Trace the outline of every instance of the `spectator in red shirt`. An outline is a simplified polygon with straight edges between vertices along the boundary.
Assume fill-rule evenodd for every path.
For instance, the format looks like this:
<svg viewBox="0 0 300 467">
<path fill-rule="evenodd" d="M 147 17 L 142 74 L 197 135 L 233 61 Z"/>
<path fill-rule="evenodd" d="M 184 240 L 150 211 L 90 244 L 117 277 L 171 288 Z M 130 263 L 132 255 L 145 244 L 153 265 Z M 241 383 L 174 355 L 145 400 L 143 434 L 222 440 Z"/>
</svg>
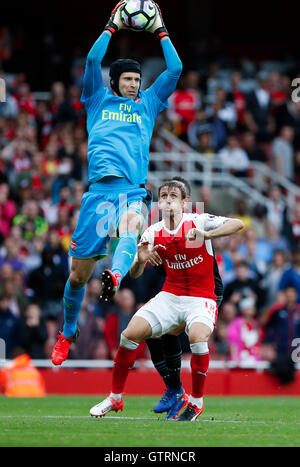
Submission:
<svg viewBox="0 0 300 467">
<path fill-rule="evenodd" d="M 282 104 L 287 101 L 288 96 L 287 95 L 283 88 L 283 84 L 280 73 L 276 71 L 272 71 L 269 75 L 268 84 L 269 82 L 269 91 L 271 98 L 271 102 L 274 110 L 276 111 L 277 106 Z"/>
<path fill-rule="evenodd" d="M 36 117 L 36 104 L 31 92 L 29 84 L 25 82 L 24 82 L 20 84 L 14 97 L 17 99 L 20 111 L 24 111 L 29 115 L 32 117 Z"/>
<path fill-rule="evenodd" d="M 228 96 L 228 99 L 233 102 L 236 112 L 237 117 L 236 126 L 237 130 L 244 130 L 246 127 L 245 117 L 246 105 L 246 97 L 244 93 L 240 89 L 240 83 L 242 78 L 240 72 L 234 71 L 231 75 L 231 83 L 232 89 Z"/>
<path fill-rule="evenodd" d="M 200 105 L 199 94 L 193 89 L 188 89 L 186 83 L 185 77 L 183 77 L 179 80 L 178 87 L 170 98 L 170 106 L 169 113 L 173 113 L 180 123 L 180 135 L 181 139 L 187 141 L 187 137 L 188 125 L 195 120 L 196 112 Z M 173 118 L 171 114 L 171 121 Z"/>
</svg>

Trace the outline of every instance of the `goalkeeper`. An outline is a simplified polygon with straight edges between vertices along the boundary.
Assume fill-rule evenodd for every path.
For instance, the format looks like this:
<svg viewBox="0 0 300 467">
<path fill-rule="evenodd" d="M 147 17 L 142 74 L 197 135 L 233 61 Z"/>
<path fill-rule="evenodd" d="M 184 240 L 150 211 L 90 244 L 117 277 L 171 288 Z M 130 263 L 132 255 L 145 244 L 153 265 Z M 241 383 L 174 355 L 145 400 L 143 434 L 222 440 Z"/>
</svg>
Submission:
<svg viewBox="0 0 300 467">
<path fill-rule="evenodd" d="M 85 293 L 86 284 L 92 274 L 97 261 L 107 255 L 107 244 L 113 232 L 117 232 L 120 239 L 113 258 L 111 270 L 104 271 L 102 275 L 102 299 L 109 300 L 113 297 L 121 282 L 131 267 L 137 249 L 137 238 L 148 216 L 151 199 L 145 188 L 148 170 L 150 144 L 155 121 L 158 114 L 167 107 L 167 100 L 175 89 L 182 70 L 182 64 L 170 39 L 158 6 L 155 3 L 156 19 L 149 31 L 160 41 L 166 63 L 166 69 L 146 91 L 141 91 L 141 68 L 137 61 L 129 59 L 120 59 L 112 63 L 110 68 L 111 90 L 103 86 L 101 64 L 112 36 L 124 27 L 119 13 L 126 2 L 120 1 L 114 9 L 106 27 L 89 52 L 87 59 L 81 100 L 84 102 L 87 113 L 89 191 L 83 195 L 78 222 L 70 244 L 69 254 L 72 258 L 71 272 L 64 291 L 64 325 L 52 353 L 52 363 L 59 366 L 67 357 L 71 343 L 78 337 L 77 321 Z"/>
</svg>

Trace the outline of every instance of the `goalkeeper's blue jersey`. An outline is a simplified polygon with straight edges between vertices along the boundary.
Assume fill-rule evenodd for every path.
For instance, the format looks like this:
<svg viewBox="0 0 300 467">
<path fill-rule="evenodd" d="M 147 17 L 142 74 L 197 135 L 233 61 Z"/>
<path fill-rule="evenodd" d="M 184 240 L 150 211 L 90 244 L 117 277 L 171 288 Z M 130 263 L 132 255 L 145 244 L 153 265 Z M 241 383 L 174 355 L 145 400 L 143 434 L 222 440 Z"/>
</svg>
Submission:
<svg viewBox="0 0 300 467">
<path fill-rule="evenodd" d="M 81 99 L 84 103 L 87 113 L 88 147 L 88 161 L 89 183 L 100 181 L 105 176 L 125 177 L 132 185 L 146 184 L 147 179 L 149 156 L 149 149 L 155 121 L 158 114 L 167 107 L 168 98 L 175 89 L 182 70 L 182 64 L 170 39 L 166 39 L 161 42 L 167 67 L 148 89 L 144 91 L 140 91 L 136 100 L 117 96 L 110 90 L 103 85 L 101 67 L 101 63 L 107 49 L 110 39 L 110 34 L 103 32 L 88 54 L 85 72 L 83 93 Z"/>
<path fill-rule="evenodd" d="M 105 176 L 112 175 L 126 178 L 133 184 L 145 184 L 147 179 L 149 156 L 149 149 L 155 120 L 159 112 L 167 107 L 167 102 L 161 102 L 154 91 L 150 89 L 140 92 L 137 100 L 116 96 L 107 88 L 101 89 L 85 101 L 87 113 L 87 128 L 89 136 L 88 143 L 88 161 L 89 183 L 96 182 Z"/>
</svg>

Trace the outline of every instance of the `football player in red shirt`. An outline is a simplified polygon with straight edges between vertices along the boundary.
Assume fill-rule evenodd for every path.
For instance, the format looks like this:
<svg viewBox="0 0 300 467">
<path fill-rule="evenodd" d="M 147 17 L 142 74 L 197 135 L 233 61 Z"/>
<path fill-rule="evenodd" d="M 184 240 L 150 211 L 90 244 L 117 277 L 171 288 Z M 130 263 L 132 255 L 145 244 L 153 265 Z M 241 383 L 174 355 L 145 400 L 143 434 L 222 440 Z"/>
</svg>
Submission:
<svg viewBox="0 0 300 467">
<path fill-rule="evenodd" d="M 166 416 L 166 420 L 175 419 L 188 403 L 188 396 L 182 385 L 180 374 L 181 374 L 181 365 L 182 349 L 180 335 L 184 330 L 184 326 L 183 329 L 179 329 L 164 335 L 160 338 L 152 338 L 145 340 L 150 352 L 151 359 L 154 366 L 162 378 L 166 387 L 163 395 L 152 410 L 156 413 L 160 413 L 167 412 Z M 216 258 L 214 256 L 214 267 L 215 293 L 217 297 L 217 305 L 220 306 L 223 296 L 223 286 Z M 176 181 L 183 184 L 186 194 L 185 200 L 189 208 L 191 192 L 191 188 L 188 182 L 183 177 L 175 176 L 170 181 Z M 155 269 L 166 277 L 165 267 L 161 265 Z M 192 211 L 194 211 L 194 206 L 192 206 Z"/>
<path fill-rule="evenodd" d="M 148 261 L 154 266 L 164 265 L 167 276 L 161 292 L 139 309 L 121 335 L 120 344 L 114 360 L 111 394 L 102 402 L 91 408 L 90 415 L 103 418 L 109 411 L 123 410 L 123 393 L 129 369 L 133 367 L 139 344 L 150 337 L 159 337 L 183 325 L 188 335 L 191 349 L 192 392 L 185 410 L 177 417 L 176 421 L 195 421 L 202 412 L 204 407 L 203 399 L 204 385 L 209 364 L 208 340 L 213 331 L 217 316 L 214 273 L 214 258 L 211 240 L 218 237 L 234 234 L 245 226 L 241 220 L 214 216 L 207 214 L 184 213 L 186 193 L 182 184 L 175 181 L 164 182 L 159 189 L 159 207 L 162 212 L 162 220 L 146 229 L 141 239 L 136 257 L 130 271 L 131 275 L 136 278 L 143 273 L 145 265 Z"/>
</svg>

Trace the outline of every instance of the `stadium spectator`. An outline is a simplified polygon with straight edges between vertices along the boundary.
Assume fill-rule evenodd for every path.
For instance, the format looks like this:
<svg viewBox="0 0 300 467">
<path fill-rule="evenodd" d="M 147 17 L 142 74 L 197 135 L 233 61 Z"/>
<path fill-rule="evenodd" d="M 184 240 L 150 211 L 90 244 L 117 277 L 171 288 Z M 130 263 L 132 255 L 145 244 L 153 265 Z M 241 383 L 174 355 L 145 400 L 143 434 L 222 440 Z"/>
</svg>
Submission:
<svg viewBox="0 0 300 467">
<path fill-rule="evenodd" d="M 21 287 L 20 288 L 15 279 L 15 275 L 10 279 L 6 279 L 1 281 L 0 288 L 0 294 L 2 293 L 7 299 L 9 304 L 9 308 L 11 312 L 12 312 L 14 316 L 19 317 L 23 316 L 26 307 L 28 303 L 28 299 L 25 294 Z"/>
<path fill-rule="evenodd" d="M 86 140 L 79 142 L 77 156 L 74 161 L 73 169 L 72 174 L 72 178 L 81 182 L 86 188 L 88 185 L 88 171 L 87 166 L 88 168 L 87 161 L 87 142 Z"/>
<path fill-rule="evenodd" d="M 288 100 L 282 104 L 278 106 L 276 114 L 276 133 L 279 133 L 280 129 L 285 126 L 293 127 L 295 133 L 294 138 L 294 145 L 296 150 L 300 150 L 300 103 L 293 100 L 291 95 L 293 90 L 292 86 L 290 84 L 289 90 L 290 94 Z"/>
<path fill-rule="evenodd" d="M 278 301 L 277 300 L 279 285 L 282 275 L 285 270 L 287 266 L 287 253 L 281 250 L 275 250 L 273 256 L 272 262 L 268 266 L 266 273 L 264 275 L 262 282 L 262 286 L 265 291 L 265 306 L 269 307 Z"/>
<path fill-rule="evenodd" d="M 48 229 L 48 225 L 42 214 L 40 210 L 37 202 L 33 200 L 28 200 L 21 209 L 21 213 L 16 215 L 13 220 L 13 225 L 21 226 L 23 237 L 28 240 L 32 240 L 36 236 L 42 236 Z"/>
<path fill-rule="evenodd" d="M 235 210 L 234 214 L 231 215 L 243 221 L 244 225 L 244 228 L 240 231 L 244 233 L 247 229 L 251 227 L 252 223 L 252 218 L 250 214 L 249 215 L 249 211 L 247 203 L 244 198 L 240 198 L 236 200 L 235 205 Z"/>
<path fill-rule="evenodd" d="M 300 337 L 300 306 L 297 302 L 297 290 L 291 286 L 287 286 L 284 290 L 284 302 L 276 304 L 270 308 L 264 320 L 264 344 L 273 346 L 274 352 L 272 362 L 272 371 L 279 379 L 280 383 L 289 383 L 294 381 L 294 374 L 295 368 L 291 356 L 293 349 L 293 340 Z"/>
<path fill-rule="evenodd" d="M 62 307 L 61 298 L 66 278 L 66 274 L 64 270 L 61 266 L 54 263 L 54 255 L 52 249 L 48 247 L 45 247 L 42 252 L 42 262 L 41 266 L 31 272 L 28 278 L 27 287 L 32 290 L 34 301 L 41 307 L 44 318 L 52 318 L 56 319 L 61 311 Z"/>
<path fill-rule="evenodd" d="M 221 304 L 218 315 L 218 324 L 216 327 L 214 335 L 210 339 L 209 343 L 212 354 L 212 358 L 216 360 L 228 360 L 229 348 L 227 334 L 227 330 L 230 323 L 234 321 L 237 316 L 238 312 L 237 308 L 234 304 L 229 302 L 226 302 Z"/>
<path fill-rule="evenodd" d="M 218 116 L 222 122 L 226 125 L 226 128 L 230 131 L 234 130 L 236 127 L 237 118 L 237 114 L 235 106 L 228 97 L 227 93 L 223 87 L 217 87 L 215 93 L 215 99 L 219 102 L 221 107 L 218 112 Z"/>
<path fill-rule="evenodd" d="M 226 143 L 227 136 L 228 132 L 226 125 L 220 117 L 219 113 L 222 109 L 222 102 L 216 98 L 211 105 L 206 108 L 206 113 L 208 118 L 208 122 L 212 124 L 212 136 L 213 146 L 216 152 L 223 148 Z"/>
<path fill-rule="evenodd" d="M 275 129 L 275 125 L 271 113 L 271 99 L 268 87 L 268 77 L 261 71 L 258 81 L 256 89 L 250 92 L 247 97 L 246 110 L 245 118 L 247 127 L 256 134 L 257 141 L 262 142 L 269 142 Z"/>
<path fill-rule="evenodd" d="M 267 242 L 271 248 L 272 250 L 272 257 L 275 250 L 281 250 L 286 251 L 290 248 L 289 247 L 288 239 L 284 236 L 280 234 L 277 228 L 272 222 L 268 222 L 267 225 L 267 229 L 266 234 Z"/>
<path fill-rule="evenodd" d="M 0 269 L 3 264 L 10 264 L 12 267 L 14 271 L 19 270 L 24 268 L 24 262 L 20 260 L 18 253 L 19 247 L 18 243 L 14 242 L 14 241 L 11 237 L 7 237 L 3 243 L 2 254 L 0 257 Z"/>
<path fill-rule="evenodd" d="M 0 68 L 2 68 L 2 64 L 6 61 L 10 59 L 12 54 L 12 40 L 11 33 L 8 27 L 4 25 L 0 27 Z"/>
<path fill-rule="evenodd" d="M 9 307 L 9 297 L 3 294 L 0 294 L 0 338 L 5 341 L 5 358 L 11 358 L 12 353 L 14 349 L 20 345 L 20 338 L 19 331 L 20 321 L 18 317 L 14 316 Z"/>
<path fill-rule="evenodd" d="M 26 274 L 29 274 L 32 270 L 37 268 L 41 266 L 42 261 L 41 256 L 43 249 L 45 245 L 45 240 L 41 237 L 35 236 L 32 242 L 27 242 L 28 246 L 28 253 L 24 259 L 24 267 L 26 271 Z"/>
<path fill-rule="evenodd" d="M 52 124 L 54 128 L 58 125 L 61 125 L 68 122 L 77 123 L 77 117 L 75 111 L 66 95 L 66 91 L 64 83 L 58 81 L 52 84 L 52 93 L 51 106 L 50 108 L 52 116 Z"/>
<path fill-rule="evenodd" d="M 183 140 L 187 141 L 188 125 L 194 121 L 196 112 L 200 105 L 200 98 L 199 91 L 192 88 L 188 88 L 190 81 L 188 76 L 188 81 L 186 74 L 179 79 L 177 88 L 170 98 L 169 103 L 170 107 L 168 111 L 170 115 L 170 119 L 174 118 L 180 122 L 180 136 Z"/>
<path fill-rule="evenodd" d="M 233 304 L 239 308 L 239 304 L 243 298 L 253 298 L 255 302 L 257 308 L 259 311 L 264 302 L 264 296 L 263 291 L 256 281 L 250 277 L 250 270 L 248 265 L 246 261 L 240 261 L 236 266 L 236 279 L 228 283 L 225 287 L 224 292 L 223 303 L 226 303 L 228 301 Z"/>
<path fill-rule="evenodd" d="M 218 156 L 224 167 L 226 169 L 232 174 L 238 177 L 246 177 L 249 166 L 249 161 L 248 156 L 246 152 L 240 145 L 237 136 L 233 134 L 228 136 L 226 144 L 224 148 L 219 151 Z"/>
<path fill-rule="evenodd" d="M 187 132 L 188 143 L 194 148 L 196 149 L 197 148 L 199 144 L 198 135 L 202 133 L 203 133 L 203 129 L 207 129 L 212 130 L 212 127 L 208 120 L 204 107 L 201 107 L 196 111 L 194 120 L 188 125 Z"/>
<path fill-rule="evenodd" d="M 294 177 L 294 150 L 293 146 L 294 132 L 293 128 L 288 126 L 283 126 L 280 130 L 279 136 L 273 140 L 272 147 L 272 161 L 273 169 L 283 178 L 288 178 L 291 182 Z"/>
<path fill-rule="evenodd" d="M 37 102 L 36 107 L 36 111 L 35 122 L 37 133 L 37 138 L 39 145 L 39 149 L 42 150 L 47 146 L 51 134 L 52 128 L 52 116 L 49 110 L 48 102 L 41 100 Z"/>
<path fill-rule="evenodd" d="M 212 141 L 212 128 L 211 124 L 207 123 L 204 125 L 198 126 L 197 131 L 197 144 L 195 148 L 199 153 L 209 155 L 213 155 L 215 152 L 213 148 Z"/>
<path fill-rule="evenodd" d="M 99 299 L 101 292 L 101 283 L 98 278 L 94 277 L 89 281 L 87 285 L 86 296 L 86 305 L 87 309 L 93 313 L 97 318 L 98 325 L 101 330 L 103 330 L 106 315 L 109 308 L 108 304 L 102 303 Z"/>
<path fill-rule="evenodd" d="M 59 233 L 56 229 L 52 228 L 54 229 L 49 230 L 47 237 L 46 242 L 47 247 L 52 251 L 55 264 L 61 266 L 67 275 L 69 268 L 69 261 L 68 256 L 63 246 Z"/>
<path fill-rule="evenodd" d="M 30 86 L 28 83 L 24 82 L 19 85 L 15 94 L 14 95 L 18 103 L 19 109 L 19 111 L 22 111 L 26 112 L 29 116 L 34 118 L 36 115 L 36 104 L 31 92 Z"/>
<path fill-rule="evenodd" d="M 288 219 L 287 218 L 287 206 L 284 200 L 282 191 L 280 185 L 273 185 L 269 188 L 268 195 L 268 199 L 266 207 L 267 207 L 267 220 L 273 223 L 278 230 L 279 234 L 284 234 L 287 230 Z"/>
<path fill-rule="evenodd" d="M 296 248 L 292 253 L 292 262 L 291 266 L 284 271 L 280 280 L 279 285 L 279 290 L 284 290 L 288 287 L 294 287 L 297 292 L 297 303 L 300 303 L 300 248 Z"/>
<path fill-rule="evenodd" d="M 258 161 L 259 162 L 266 163 L 268 162 L 268 158 L 266 153 L 262 147 L 257 144 L 256 137 L 254 132 L 247 130 L 249 131 L 244 131 L 242 135 L 242 146 L 245 151 L 246 151 L 248 158 L 250 162 L 254 162 Z"/>
<path fill-rule="evenodd" d="M 241 91 L 241 83 L 242 77 L 240 71 L 233 71 L 230 78 L 231 86 L 231 90 L 228 96 L 228 100 L 233 102 L 236 112 L 236 127 L 237 131 L 244 131 L 246 127 L 245 119 L 246 103 L 246 97 L 245 93 Z"/>
<path fill-rule="evenodd" d="M 60 162 L 58 156 L 58 150 L 56 145 L 55 142 L 50 140 L 44 151 L 44 157 L 42 163 L 42 173 L 44 177 L 50 177 L 54 178 L 58 171 L 58 169 Z"/>
<path fill-rule="evenodd" d="M 278 71 L 271 71 L 269 75 L 268 82 L 268 86 L 271 99 L 271 103 L 274 115 L 275 114 L 276 116 L 276 108 L 280 105 L 287 101 L 288 96 L 287 95 L 284 89 L 282 77 Z"/>
<path fill-rule="evenodd" d="M 9 186 L 7 183 L 2 183 L 0 186 L 0 239 L 9 236 L 13 219 L 16 213 L 16 205 L 14 201 L 10 199 Z"/>
<path fill-rule="evenodd" d="M 227 325 L 221 320 L 219 320 L 218 325 L 215 330 L 214 336 L 209 340 L 210 354 L 213 360 L 227 360 L 228 356 L 229 349 L 227 335 Z"/>
<path fill-rule="evenodd" d="M 232 322 L 234 321 L 238 314 L 238 311 L 237 306 L 230 302 L 226 302 L 221 304 L 219 317 L 220 321 L 221 321 L 227 326 Z"/>
<path fill-rule="evenodd" d="M 251 217 L 251 223 L 255 230 L 258 238 L 266 238 L 267 226 L 268 221 L 267 220 L 267 209 L 265 205 L 258 203 L 254 206 L 253 210 L 253 214 Z"/>
<path fill-rule="evenodd" d="M 229 324 L 227 331 L 229 350 L 229 359 L 238 362 L 255 362 L 260 359 L 259 350 L 259 343 L 260 339 L 258 322 L 255 317 L 256 313 L 255 304 L 255 300 L 251 297 L 243 299 L 239 304 L 239 308 L 241 315 L 237 317 L 234 321 Z"/>
<path fill-rule="evenodd" d="M 36 359 L 41 359 L 46 358 L 45 351 L 45 344 L 48 338 L 48 333 L 45 321 L 42 316 L 40 307 L 36 304 L 33 303 L 28 305 L 25 311 L 24 317 L 20 320 L 20 345 L 31 358 Z"/>
<path fill-rule="evenodd" d="M 263 238 L 259 239 L 257 235 L 256 230 L 251 225 L 243 235 L 243 239 L 241 243 L 238 248 L 238 250 L 243 256 L 245 259 L 249 254 L 249 249 L 251 249 L 251 256 L 254 256 L 255 260 L 263 261 L 268 264 L 272 259 L 273 254 L 273 250 L 270 242 L 269 241 L 268 237 Z"/>
</svg>

